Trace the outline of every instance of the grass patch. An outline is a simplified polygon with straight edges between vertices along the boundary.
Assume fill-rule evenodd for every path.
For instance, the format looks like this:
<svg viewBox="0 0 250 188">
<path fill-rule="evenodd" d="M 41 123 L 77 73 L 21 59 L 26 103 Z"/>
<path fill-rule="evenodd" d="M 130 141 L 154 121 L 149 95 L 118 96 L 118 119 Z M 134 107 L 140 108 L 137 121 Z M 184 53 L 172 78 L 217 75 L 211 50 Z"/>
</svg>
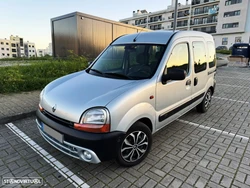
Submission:
<svg viewBox="0 0 250 188">
<path fill-rule="evenodd" d="M 23 66 L 19 65 L 15 65 L 7 67 L 0 67 L 0 93 L 8 93 L 28 91 L 36 90 L 40 90 L 46 86 L 50 82 L 54 80 L 59 77 L 78 71 L 83 70 L 87 67 L 87 62 L 86 58 L 81 57 L 77 58 L 72 58 L 61 60 L 63 59 L 54 60 L 54 59 L 39 61 L 30 60 L 28 65 Z"/>
<path fill-rule="evenodd" d="M 216 53 L 225 54 L 229 54 L 227 55 L 231 54 L 231 50 L 216 50 Z"/>
</svg>

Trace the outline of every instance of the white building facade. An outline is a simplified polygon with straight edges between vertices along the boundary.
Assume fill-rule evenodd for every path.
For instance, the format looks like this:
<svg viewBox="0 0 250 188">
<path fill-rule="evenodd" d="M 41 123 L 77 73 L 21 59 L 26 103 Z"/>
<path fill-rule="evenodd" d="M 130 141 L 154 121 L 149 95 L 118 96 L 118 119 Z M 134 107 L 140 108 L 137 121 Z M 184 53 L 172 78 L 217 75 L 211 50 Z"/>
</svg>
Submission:
<svg viewBox="0 0 250 188">
<path fill-rule="evenodd" d="M 37 56 L 36 51 L 35 43 L 33 43 L 28 41 L 24 43 L 25 55 L 27 57 L 36 57 Z"/>
<path fill-rule="evenodd" d="M 10 38 L 11 39 L 0 39 L 0 58 L 8 58 L 23 57 L 27 57 L 36 56 L 36 51 L 34 42 L 29 44 L 33 44 L 30 46 L 34 46 L 30 49 L 32 53 L 26 53 L 25 45 L 29 43 L 30 42 L 24 42 L 23 38 L 16 36 L 11 35 Z M 27 51 L 29 52 L 29 50 Z"/>
<path fill-rule="evenodd" d="M 49 43 L 48 47 L 45 49 L 38 49 L 37 51 L 37 55 L 38 57 L 42 57 L 46 55 L 52 56 L 53 55 L 52 52 L 52 43 Z"/>
<path fill-rule="evenodd" d="M 0 58 L 8 58 L 12 57 L 11 46 L 11 44 L 9 40 L 5 39 L 0 39 Z"/>
<path fill-rule="evenodd" d="M 220 9 L 218 16 L 218 23 L 216 29 L 217 32 L 214 36 L 216 46 L 224 45 L 225 46 L 229 47 L 236 43 L 240 42 L 245 43 L 250 43 L 250 1 L 248 0 L 227 0 L 225 1 L 220 1 L 219 5 Z"/>
<path fill-rule="evenodd" d="M 193 30 L 200 31 L 212 34 L 215 41 L 216 47 L 221 45 L 229 47 L 236 42 L 243 42 L 250 43 L 250 1 L 248 0 L 192 0 L 190 5 L 187 0 L 185 5 L 178 4 L 178 7 L 176 29 L 179 30 Z M 148 12 L 145 10 L 141 10 L 133 11 L 133 16 L 131 17 L 120 20 L 120 22 L 137 26 L 154 30 L 173 30 L 174 12 L 174 6 L 175 0 L 172 0 L 172 4 L 164 10 L 153 12 Z"/>
</svg>

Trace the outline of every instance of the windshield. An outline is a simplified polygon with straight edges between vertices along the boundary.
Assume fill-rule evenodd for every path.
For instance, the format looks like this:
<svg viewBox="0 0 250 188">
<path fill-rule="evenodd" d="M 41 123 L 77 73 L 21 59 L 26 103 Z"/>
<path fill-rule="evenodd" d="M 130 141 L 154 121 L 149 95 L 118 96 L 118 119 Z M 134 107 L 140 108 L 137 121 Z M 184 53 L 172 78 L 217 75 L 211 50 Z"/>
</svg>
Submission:
<svg viewBox="0 0 250 188">
<path fill-rule="evenodd" d="M 147 79 L 152 77 L 156 71 L 165 49 L 165 45 L 145 44 L 125 44 L 121 45 L 113 45 L 108 48 L 99 58 L 94 64 L 93 66 L 89 68 L 88 72 L 95 75 L 120 79 Z"/>
</svg>

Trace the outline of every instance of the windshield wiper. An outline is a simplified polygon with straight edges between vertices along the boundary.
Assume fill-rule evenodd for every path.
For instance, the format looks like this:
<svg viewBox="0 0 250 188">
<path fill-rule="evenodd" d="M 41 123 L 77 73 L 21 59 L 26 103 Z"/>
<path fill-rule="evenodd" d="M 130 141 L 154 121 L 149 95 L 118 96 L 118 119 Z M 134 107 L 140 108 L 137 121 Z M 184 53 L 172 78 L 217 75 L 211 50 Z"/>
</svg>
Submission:
<svg viewBox="0 0 250 188">
<path fill-rule="evenodd" d="M 118 73 L 111 72 L 107 72 L 103 74 L 108 75 L 115 76 L 121 78 L 132 79 L 132 78 L 126 75 Z"/>
<path fill-rule="evenodd" d="M 96 69 L 89 69 L 92 71 L 103 75 L 103 72 L 100 71 Z"/>
</svg>

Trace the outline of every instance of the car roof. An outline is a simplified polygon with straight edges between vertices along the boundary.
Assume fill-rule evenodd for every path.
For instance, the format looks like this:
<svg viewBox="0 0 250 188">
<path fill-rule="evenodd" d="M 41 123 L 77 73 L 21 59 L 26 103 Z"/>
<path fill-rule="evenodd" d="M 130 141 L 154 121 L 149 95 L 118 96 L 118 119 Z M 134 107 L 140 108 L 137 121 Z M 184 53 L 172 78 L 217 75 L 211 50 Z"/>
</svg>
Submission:
<svg viewBox="0 0 250 188">
<path fill-rule="evenodd" d="M 176 32 L 170 31 L 150 31 L 146 32 L 142 32 L 131 34 L 124 35 L 120 37 L 119 37 L 114 41 L 111 43 L 115 45 L 119 44 L 134 43 L 139 43 L 160 44 L 167 44 L 169 40 L 173 37 L 175 38 L 186 37 L 198 37 L 211 38 L 212 40 L 212 36 L 206 33 L 195 31 L 174 31 Z"/>
</svg>

